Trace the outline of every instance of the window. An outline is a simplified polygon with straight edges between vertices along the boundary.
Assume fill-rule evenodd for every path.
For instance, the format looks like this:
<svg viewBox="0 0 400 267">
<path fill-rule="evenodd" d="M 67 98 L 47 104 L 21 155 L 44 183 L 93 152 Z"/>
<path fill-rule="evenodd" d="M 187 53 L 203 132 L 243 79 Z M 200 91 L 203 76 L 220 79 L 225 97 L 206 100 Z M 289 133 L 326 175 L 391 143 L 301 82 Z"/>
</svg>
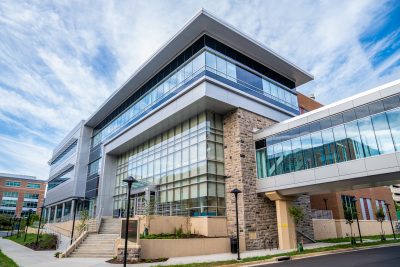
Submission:
<svg viewBox="0 0 400 267">
<path fill-rule="evenodd" d="M 359 118 L 358 122 L 361 138 L 361 140 L 365 156 L 367 157 L 372 156 L 379 155 L 379 151 L 376 140 L 375 135 L 370 116 L 366 118 L 360 119 Z"/>
<path fill-rule="evenodd" d="M 311 139 L 313 148 L 313 152 L 315 157 L 315 166 L 317 167 L 325 165 L 325 156 L 322 138 L 321 132 L 316 132 L 311 134 Z"/>
<path fill-rule="evenodd" d="M 24 198 L 29 199 L 37 199 L 39 198 L 39 194 L 27 193 L 25 193 L 24 196 Z"/>
<path fill-rule="evenodd" d="M 359 129 L 357 122 L 358 121 L 351 121 L 353 122 L 346 123 L 345 126 L 348 142 L 350 155 L 352 159 L 359 159 L 364 157 L 364 152 L 361 140 Z"/>
<path fill-rule="evenodd" d="M 6 207 L 16 207 L 17 203 L 17 200 L 5 200 L 4 198 L 1 202 L 1 206 Z"/>
<path fill-rule="evenodd" d="M 371 117 L 372 121 L 379 150 L 380 153 L 383 154 L 390 153 L 395 151 L 394 146 L 389 127 L 385 112 L 380 114 L 378 114 Z"/>
<path fill-rule="evenodd" d="M 356 206 L 354 200 L 354 196 L 352 196 L 342 195 L 342 197 L 343 211 L 346 212 L 346 210 L 352 213 L 352 218 L 355 218 L 356 216 L 357 211 Z"/>
<path fill-rule="evenodd" d="M 19 187 L 21 186 L 21 182 L 13 181 L 6 181 L 5 184 L 6 187 Z"/>
<path fill-rule="evenodd" d="M 397 108 L 397 109 L 390 111 L 386 112 L 388 120 L 390 126 L 391 134 L 392 135 L 396 151 L 400 151 L 400 108 Z"/>
<path fill-rule="evenodd" d="M 28 183 L 27 186 L 27 188 L 36 189 L 40 189 L 41 187 L 41 185 L 40 184 L 32 183 Z"/>
<path fill-rule="evenodd" d="M 3 197 L 16 198 L 18 198 L 18 192 L 3 192 Z"/>
<path fill-rule="evenodd" d="M 23 207 L 25 208 L 29 208 L 36 209 L 37 207 L 38 202 L 30 201 L 24 201 L 23 203 Z"/>
<path fill-rule="evenodd" d="M 89 164 L 88 169 L 88 176 L 96 174 L 99 174 L 100 168 L 100 159 L 97 160 Z"/>
<path fill-rule="evenodd" d="M 260 149 L 256 151 L 257 170 L 257 177 L 259 178 L 263 178 L 267 176 L 266 173 L 266 153 L 265 149 Z"/>
</svg>

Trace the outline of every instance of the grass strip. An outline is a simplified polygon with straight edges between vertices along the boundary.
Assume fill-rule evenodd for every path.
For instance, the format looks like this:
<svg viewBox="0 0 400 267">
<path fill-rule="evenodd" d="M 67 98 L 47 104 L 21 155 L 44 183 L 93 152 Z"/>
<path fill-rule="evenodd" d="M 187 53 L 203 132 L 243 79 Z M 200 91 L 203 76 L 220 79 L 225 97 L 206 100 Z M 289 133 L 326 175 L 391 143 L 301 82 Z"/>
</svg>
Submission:
<svg viewBox="0 0 400 267">
<path fill-rule="evenodd" d="M 18 266 L 13 260 L 8 257 L 0 250 L 0 267 L 18 267 Z"/>
</svg>

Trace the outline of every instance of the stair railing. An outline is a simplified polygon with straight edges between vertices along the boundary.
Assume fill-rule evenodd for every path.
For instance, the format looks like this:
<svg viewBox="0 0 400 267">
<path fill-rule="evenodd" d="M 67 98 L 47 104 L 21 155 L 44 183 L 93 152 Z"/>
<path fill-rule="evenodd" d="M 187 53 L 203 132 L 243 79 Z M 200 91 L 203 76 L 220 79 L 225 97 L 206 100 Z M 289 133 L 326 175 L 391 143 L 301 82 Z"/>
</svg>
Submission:
<svg viewBox="0 0 400 267">
<path fill-rule="evenodd" d="M 96 216 L 96 232 L 99 233 L 101 225 L 102 219 L 102 214 L 103 208 L 100 208 L 98 214 Z"/>
</svg>

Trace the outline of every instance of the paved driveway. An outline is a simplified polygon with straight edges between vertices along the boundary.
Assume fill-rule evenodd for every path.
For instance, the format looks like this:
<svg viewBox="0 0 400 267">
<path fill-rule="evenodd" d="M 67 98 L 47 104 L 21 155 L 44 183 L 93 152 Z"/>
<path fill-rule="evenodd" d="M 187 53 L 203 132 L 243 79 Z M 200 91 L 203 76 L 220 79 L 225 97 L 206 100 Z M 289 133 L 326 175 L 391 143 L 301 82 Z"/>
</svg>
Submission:
<svg viewBox="0 0 400 267">
<path fill-rule="evenodd" d="M 349 252 L 332 254 L 323 256 L 313 257 L 302 259 L 282 262 L 274 264 L 262 265 L 257 265 L 259 266 L 272 267 L 270 266 L 283 267 L 356 267 L 396 267 L 400 266 L 400 246 L 391 246 L 393 247 L 378 248 Z"/>
</svg>

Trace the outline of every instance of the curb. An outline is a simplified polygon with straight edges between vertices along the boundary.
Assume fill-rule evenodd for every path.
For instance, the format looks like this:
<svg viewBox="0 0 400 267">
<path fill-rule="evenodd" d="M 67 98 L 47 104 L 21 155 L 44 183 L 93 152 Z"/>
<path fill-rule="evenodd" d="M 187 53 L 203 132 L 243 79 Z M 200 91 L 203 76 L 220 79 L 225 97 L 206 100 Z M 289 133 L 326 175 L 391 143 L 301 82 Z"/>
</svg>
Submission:
<svg viewBox="0 0 400 267">
<path fill-rule="evenodd" d="M 349 248 L 338 249 L 329 251 L 319 252 L 315 252 L 307 254 L 290 256 L 290 260 L 298 260 L 308 258 L 321 256 L 335 254 L 351 252 L 366 250 L 380 248 L 396 246 L 400 246 L 400 243 L 393 243 L 389 244 L 385 244 L 373 245 L 365 247 Z M 222 267 L 248 266 L 248 267 L 253 266 L 257 266 L 261 265 L 278 263 L 278 258 L 282 257 L 283 256 L 278 256 L 269 259 L 251 262 L 234 264 L 226 265 L 219 265 Z"/>
</svg>

